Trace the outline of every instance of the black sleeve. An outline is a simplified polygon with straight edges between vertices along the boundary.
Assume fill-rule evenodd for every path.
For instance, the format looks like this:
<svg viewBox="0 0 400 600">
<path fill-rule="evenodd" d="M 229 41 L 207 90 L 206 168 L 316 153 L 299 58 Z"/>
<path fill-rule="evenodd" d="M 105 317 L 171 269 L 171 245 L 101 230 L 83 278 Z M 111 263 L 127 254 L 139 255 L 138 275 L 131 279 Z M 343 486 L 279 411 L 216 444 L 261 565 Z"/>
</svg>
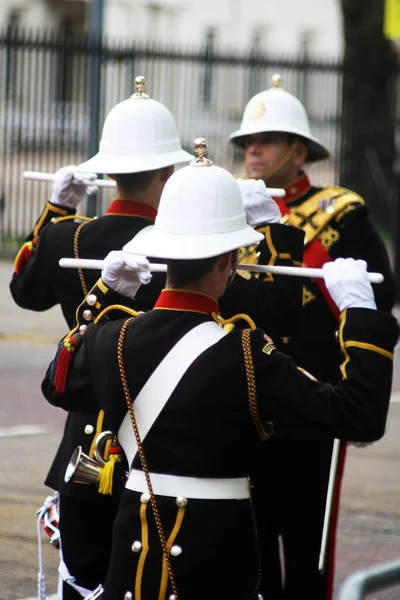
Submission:
<svg viewBox="0 0 400 600">
<path fill-rule="evenodd" d="M 14 270 L 10 284 L 10 292 L 16 304 L 22 308 L 38 311 L 45 311 L 60 302 L 54 292 L 54 285 L 49 275 L 50 267 L 50 262 L 53 258 L 51 250 L 51 242 L 47 245 L 48 234 L 53 227 L 52 220 L 56 218 L 75 214 L 75 210 L 60 207 L 48 202 L 45 207 L 35 225 L 18 252 L 14 262 Z"/>
<path fill-rule="evenodd" d="M 373 441 L 381 438 L 384 433 L 391 391 L 394 346 L 397 338 L 397 323 L 393 317 L 380 311 L 353 308 L 341 314 L 339 334 L 343 360 L 341 367 L 343 380 L 335 386 L 316 380 L 313 376 L 298 368 L 290 357 L 272 349 L 259 330 L 253 333 L 252 344 L 261 423 L 273 422 L 275 438 L 315 439 L 336 438 L 361 442 Z"/>
<path fill-rule="evenodd" d="M 394 274 L 386 247 L 381 237 L 368 217 L 368 210 L 365 205 L 359 207 L 345 215 L 338 223 L 338 228 L 341 237 L 332 249 L 332 258 L 341 257 L 345 258 L 350 257 L 365 260 L 368 266 L 368 271 L 383 273 L 384 281 L 380 284 L 372 284 L 378 309 L 387 312 L 391 312 L 395 304 L 397 291 Z"/>
<path fill-rule="evenodd" d="M 76 311 L 76 319 L 77 325 L 60 341 L 54 358 L 50 364 L 41 385 L 42 393 L 49 403 L 69 411 L 76 411 L 84 413 L 94 412 L 99 409 L 112 410 L 114 394 L 103 394 L 104 389 L 97 389 L 99 378 L 95 375 L 102 371 L 107 372 L 108 376 L 107 380 L 120 382 L 117 359 L 118 338 L 122 323 L 133 314 L 131 309 L 125 308 L 124 303 L 125 297 L 107 287 L 100 278 L 87 295 Z M 99 345 L 107 345 L 111 352 L 105 354 L 106 363 L 102 365 L 93 362 L 93 353 Z M 111 406 L 102 406 L 98 403 L 100 397 L 110 398 Z"/>
</svg>

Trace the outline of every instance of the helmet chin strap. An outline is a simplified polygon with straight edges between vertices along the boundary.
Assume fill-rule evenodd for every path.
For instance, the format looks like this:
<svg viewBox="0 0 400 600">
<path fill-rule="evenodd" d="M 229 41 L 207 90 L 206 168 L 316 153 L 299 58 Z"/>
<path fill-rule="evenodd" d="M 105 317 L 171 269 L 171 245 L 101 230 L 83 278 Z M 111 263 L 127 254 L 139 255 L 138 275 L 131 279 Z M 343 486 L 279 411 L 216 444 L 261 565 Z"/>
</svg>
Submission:
<svg viewBox="0 0 400 600">
<path fill-rule="evenodd" d="M 298 146 L 298 140 L 294 139 L 291 143 L 288 149 L 278 162 L 268 168 L 265 169 L 261 177 L 265 182 L 272 176 L 276 174 L 289 160 L 292 157 Z M 245 164 L 244 165 L 244 170 L 247 178 L 253 178 L 249 174 Z"/>
<path fill-rule="evenodd" d="M 236 253 L 233 255 L 232 260 L 232 266 L 228 281 L 226 287 L 228 287 L 232 282 L 236 274 L 238 264 L 239 260 L 239 250 L 236 250 Z"/>
</svg>

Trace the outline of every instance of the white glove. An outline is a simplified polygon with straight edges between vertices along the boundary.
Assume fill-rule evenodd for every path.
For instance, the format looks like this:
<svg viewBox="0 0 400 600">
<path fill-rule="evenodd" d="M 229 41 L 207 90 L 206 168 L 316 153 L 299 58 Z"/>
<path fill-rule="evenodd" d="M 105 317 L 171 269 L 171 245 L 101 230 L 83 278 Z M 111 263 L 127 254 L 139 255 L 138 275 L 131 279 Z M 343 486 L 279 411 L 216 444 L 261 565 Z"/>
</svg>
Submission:
<svg viewBox="0 0 400 600">
<path fill-rule="evenodd" d="M 120 251 L 111 251 L 104 260 L 104 267 L 101 273 L 102 280 L 112 290 L 130 298 L 134 298 L 141 284 L 147 285 L 152 279 L 152 274 L 149 269 L 149 263 L 146 257 L 128 253 L 122 250 Z M 124 268 L 129 266 L 129 269 Z"/>
<path fill-rule="evenodd" d="M 68 165 L 56 171 L 54 175 L 54 179 L 52 185 L 52 194 L 50 200 L 54 204 L 73 209 L 77 207 L 80 202 L 84 199 L 86 193 L 92 194 L 98 191 L 97 186 L 87 186 L 82 182 L 93 181 L 98 177 L 95 173 L 82 173 L 76 172 L 77 165 Z"/>
<path fill-rule="evenodd" d="M 339 258 L 332 262 L 328 262 L 323 265 L 323 272 L 326 286 L 333 300 L 336 304 L 341 312 L 349 308 L 359 307 L 364 308 L 376 309 L 374 294 L 371 283 L 368 279 L 367 274 L 367 265 L 365 261 L 351 258 Z"/>
<path fill-rule="evenodd" d="M 266 223 L 280 223 L 281 219 L 281 214 L 278 206 L 268 192 L 264 181 L 260 179 L 236 179 L 237 183 L 241 191 L 244 208 L 248 224 L 253 227 Z"/>
</svg>

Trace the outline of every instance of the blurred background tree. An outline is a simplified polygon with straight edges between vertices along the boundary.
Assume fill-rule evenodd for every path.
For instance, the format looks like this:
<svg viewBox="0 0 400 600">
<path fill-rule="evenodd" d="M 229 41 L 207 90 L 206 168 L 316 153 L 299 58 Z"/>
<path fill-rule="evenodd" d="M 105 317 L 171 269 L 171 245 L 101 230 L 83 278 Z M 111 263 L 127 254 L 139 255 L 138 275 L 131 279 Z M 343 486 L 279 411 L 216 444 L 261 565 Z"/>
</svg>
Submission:
<svg viewBox="0 0 400 600">
<path fill-rule="evenodd" d="M 385 0 L 340 0 L 343 16 L 344 46 L 342 102 L 341 143 L 341 163 L 340 184 L 356 191 L 367 201 L 373 218 L 383 232 L 393 233 L 393 212 L 398 204 L 398 195 L 395 169 L 396 157 L 395 137 L 397 108 L 396 99 L 398 54 L 393 42 L 384 36 L 384 18 Z"/>
</svg>

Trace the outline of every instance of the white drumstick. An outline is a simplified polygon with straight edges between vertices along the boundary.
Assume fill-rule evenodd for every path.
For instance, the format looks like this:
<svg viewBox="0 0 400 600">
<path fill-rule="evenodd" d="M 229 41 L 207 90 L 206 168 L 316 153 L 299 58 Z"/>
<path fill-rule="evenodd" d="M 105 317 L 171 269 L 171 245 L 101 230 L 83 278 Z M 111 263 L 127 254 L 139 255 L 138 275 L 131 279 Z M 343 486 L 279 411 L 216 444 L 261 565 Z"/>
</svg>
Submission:
<svg viewBox="0 0 400 600">
<path fill-rule="evenodd" d="M 51 182 L 54 180 L 54 174 L 48 173 L 39 172 L 31 171 L 24 171 L 23 174 L 23 178 L 29 180 Z M 115 188 L 116 184 L 114 180 L 101 179 L 97 179 L 93 181 L 84 181 L 79 183 L 89 186 L 94 186 L 108 188 Z"/>
<path fill-rule="evenodd" d="M 39 172 L 33 171 L 24 171 L 23 174 L 23 178 L 29 180 L 51 182 L 54 180 L 54 174 L 50 173 Z M 95 181 L 91 181 L 83 182 L 85 185 L 111 188 L 116 186 L 115 181 L 111 180 L 96 179 Z M 284 189 L 280 188 L 266 188 L 269 194 L 274 197 L 284 197 L 286 193 Z"/>
<path fill-rule="evenodd" d="M 285 266 L 275 266 L 244 264 L 240 263 L 237 267 L 237 270 L 251 271 L 255 272 L 288 275 L 315 278 L 324 278 L 323 270 L 316 268 L 297 267 Z M 81 268 L 102 270 L 104 266 L 104 260 L 86 259 L 62 258 L 58 261 L 60 266 L 66 268 Z M 371 283 L 381 283 L 384 279 L 382 274 L 378 273 L 368 273 L 368 278 Z M 150 271 L 155 272 L 166 272 L 167 268 L 165 264 L 150 263 Z"/>
</svg>

